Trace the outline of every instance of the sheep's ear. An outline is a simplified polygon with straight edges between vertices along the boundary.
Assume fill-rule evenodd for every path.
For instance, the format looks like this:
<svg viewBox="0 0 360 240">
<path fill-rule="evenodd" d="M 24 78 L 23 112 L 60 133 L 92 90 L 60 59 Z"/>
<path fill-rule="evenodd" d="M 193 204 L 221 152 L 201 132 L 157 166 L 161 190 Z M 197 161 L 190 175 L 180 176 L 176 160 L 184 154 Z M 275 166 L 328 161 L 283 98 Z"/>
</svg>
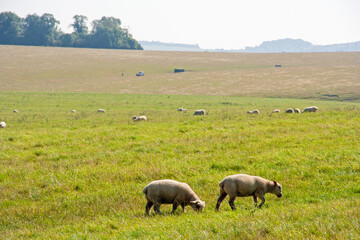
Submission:
<svg viewBox="0 0 360 240">
<path fill-rule="evenodd" d="M 194 204 L 198 202 L 195 200 L 193 201 L 191 201 L 189 202 Z"/>
<path fill-rule="evenodd" d="M 275 182 L 274 180 L 273 182 L 276 187 L 277 183 L 276 180 Z"/>
</svg>

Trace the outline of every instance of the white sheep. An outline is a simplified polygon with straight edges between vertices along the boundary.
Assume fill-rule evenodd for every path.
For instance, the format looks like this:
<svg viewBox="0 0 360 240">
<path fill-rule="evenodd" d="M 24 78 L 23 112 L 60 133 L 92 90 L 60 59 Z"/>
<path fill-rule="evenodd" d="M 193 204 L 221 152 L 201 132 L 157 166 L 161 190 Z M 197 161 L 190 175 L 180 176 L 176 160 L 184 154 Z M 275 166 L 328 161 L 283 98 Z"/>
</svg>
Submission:
<svg viewBox="0 0 360 240">
<path fill-rule="evenodd" d="M 19 111 L 15 109 L 16 110 L 13 110 L 14 113 L 18 113 Z"/>
<path fill-rule="evenodd" d="M 71 110 L 72 113 L 76 113 L 76 110 Z"/>
<path fill-rule="evenodd" d="M 234 202 L 237 197 L 241 197 L 252 196 L 256 207 L 258 197 L 262 200 L 258 208 L 261 208 L 265 201 L 264 195 L 267 193 L 271 193 L 275 194 L 278 198 L 282 198 L 282 186 L 275 181 L 270 181 L 265 179 L 261 177 L 248 175 L 244 174 L 238 174 L 225 177 L 219 184 L 220 188 L 220 195 L 217 201 L 216 210 L 219 210 L 220 205 L 227 195 L 229 195 L 229 203 L 232 210 L 236 209 Z"/>
<path fill-rule="evenodd" d="M 248 114 L 259 114 L 259 110 L 257 109 L 256 109 L 252 111 L 247 111 Z"/>
<path fill-rule="evenodd" d="M 182 108 L 181 107 L 177 109 L 177 111 L 181 111 L 186 112 L 188 110 L 184 108 Z"/>
<path fill-rule="evenodd" d="M 280 113 L 280 110 L 279 109 L 275 109 L 271 112 L 274 113 Z"/>
<path fill-rule="evenodd" d="M 0 121 L 0 128 L 6 128 L 6 124 L 3 120 L 1 123 Z"/>
<path fill-rule="evenodd" d="M 173 204 L 172 212 L 173 214 L 179 205 L 182 207 L 183 213 L 185 210 L 185 206 L 190 205 L 194 211 L 202 211 L 205 206 L 205 202 L 200 200 L 199 198 L 191 188 L 188 184 L 172 180 L 159 180 L 149 183 L 143 190 L 147 203 L 145 209 L 145 213 L 149 216 L 151 207 L 154 205 L 154 209 L 155 213 L 160 213 L 160 204 Z"/>
<path fill-rule="evenodd" d="M 147 121 L 147 117 L 145 116 L 135 116 L 131 119 L 134 121 Z"/>
<path fill-rule="evenodd" d="M 199 109 L 201 110 L 196 110 L 193 115 L 205 115 L 205 110 L 203 109 Z"/>
<path fill-rule="evenodd" d="M 318 108 L 315 106 L 311 106 L 313 107 L 307 107 L 302 111 L 305 112 L 317 112 Z"/>
<path fill-rule="evenodd" d="M 294 108 L 294 113 L 301 113 L 300 109 L 298 108 Z"/>
<path fill-rule="evenodd" d="M 285 113 L 294 113 L 294 110 L 291 108 L 289 108 L 285 110 Z"/>
<path fill-rule="evenodd" d="M 97 112 L 101 112 L 105 113 L 107 111 L 103 109 L 98 109 Z"/>
</svg>

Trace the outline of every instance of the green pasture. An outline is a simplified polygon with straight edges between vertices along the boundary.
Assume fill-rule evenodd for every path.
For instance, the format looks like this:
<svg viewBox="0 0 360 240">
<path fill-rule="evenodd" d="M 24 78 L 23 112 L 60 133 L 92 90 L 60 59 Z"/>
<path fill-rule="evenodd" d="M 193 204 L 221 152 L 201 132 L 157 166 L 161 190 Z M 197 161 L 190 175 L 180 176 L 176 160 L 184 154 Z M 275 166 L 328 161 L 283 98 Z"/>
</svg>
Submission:
<svg viewBox="0 0 360 240">
<path fill-rule="evenodd" d="M 225 97 L 219 96 L 141 95 L 101 93 L 32 93 L 0 92 L 0 120 L 7 122 L 7 128 L 0 130 L 0 239 L 260 239 L 360 239 L 360 102 L 319 101 L 306 99 Z M 162 205 L 162 215 L 144 216 L 146 201 L 141 190 L 150 182 L 159 179 L 172 179 L 189 183 L 201 200 L 206 201 L 206 207 L 202 213 L 193 212 L 189 206 L 184 214 L 179 208 L 172 216 L 170 205 Z M 219 190 L 218 184 L 225 176 L 237 173 L 256 175 L 282 183 L 283 197 L 279 200 L 275 195 L 265 194 L 266 202 L 261 210 L 254 208 L 252 198 L 237 198 L 235 202 L 237 210 L 232 212 L 226 198 L 218 212 L 214 212 Z M 317 113 L 285 114 L 284 110 L 290 107 L 303 109 L 315 105 L 320 109 Z M 147 122 L 131 122 L 131 116 L 140 114 L 149 117 Z M 203 116 L 192 116 L 195 109 L 205 109 L 207 114 Z M 260 115 L 247 115 L 246 110 L 260 109 Z M 281 114 L 270 114 L 275 107 L 281 110 Z M 188 112 L 176 112 L 179 107 L 187 108 Z M 106 109 L 107 113 L 97 113 L 98 108 Z M 15 108 L 20 113 L 12 113 Z"/>
</svg>

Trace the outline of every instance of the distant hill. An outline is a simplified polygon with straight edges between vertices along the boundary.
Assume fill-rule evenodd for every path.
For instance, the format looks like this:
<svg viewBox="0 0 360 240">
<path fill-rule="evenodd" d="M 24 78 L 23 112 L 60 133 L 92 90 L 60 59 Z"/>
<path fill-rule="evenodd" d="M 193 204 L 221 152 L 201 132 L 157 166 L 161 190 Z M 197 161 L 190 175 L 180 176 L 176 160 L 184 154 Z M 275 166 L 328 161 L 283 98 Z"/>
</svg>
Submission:
<svg viewBox="0 0 360 240">
<path fill-rule="evenodd" d="M 301 39 L 295 39 L 285 38 L 287 39 L 282 39 L 270 41 L 266 41 L 258 46 L 252 47 L 247 47 L 243 49 L 234 49 L 230 50 L 218 49 L 201 49 L 198 44 L 190 45 L 192 44 L 169 43 L 165 43 L 157 41 L 139 41 L 144 50 L 172 51 L 192 51 L 227 52 L 233 52 L 256 53 L 270 53 L 293 52 L 355 52 L 360 51 L 360 41 L 356 42 L 339 44 L 325 45 L 313 45 L 312 43 L 305 41 Z"/>
<path fill-rule="evenodd" d="M 140 45 L 142 46 L 144 50 L 164 51 L 205 51 L 198 46 L 200 45 L 195 44 L 193 45 L 189 44 L 171 43 L 167 43 L 156 41 L 139 41 Z"/>
<path fill-rule="evenodd" d="M 264 41 L 261 45 L 254 47 L 247 47 L 243 50 L 240 50 L 240 52 L 253 52 L 266 53 L 289 52 L 335 52 L 356 51 L 360 51 L 360 41 L 351 43 L 336 44 L 330 45 L 313 45 L 312 43 L 299 39 L 292 39 L 286 38 L 288 39 L 283 39 L 271 41 Z"/>
</svg>

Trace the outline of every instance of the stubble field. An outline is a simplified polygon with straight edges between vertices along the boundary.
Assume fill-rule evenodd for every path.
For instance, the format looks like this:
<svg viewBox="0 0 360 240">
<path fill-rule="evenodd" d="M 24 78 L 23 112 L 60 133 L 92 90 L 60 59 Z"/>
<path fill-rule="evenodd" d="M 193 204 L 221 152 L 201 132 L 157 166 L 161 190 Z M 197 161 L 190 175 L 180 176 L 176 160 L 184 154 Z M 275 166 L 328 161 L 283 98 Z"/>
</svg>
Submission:
<svg viewBox="0 0 360 240">
<path fill-rule="evenodd" d="M 360 53 L 344 53 L 254 54 L 195 52 L 124 51 L 93 49 L 54 48 L 10 46 L 0 46 L 0 91 L 82 92 L 101 92 L 147 94 L 206 95 L 229 96 L 319 98 L 341 100 L 349 100 L 360 99 Z M 185 73 L 173 74 L 174 68 L 185 68 Z M 145 77 L 135 77 L 137 71 L 145 71 Z M 275 64 L 281 64 L 282 68 L 275 68 Z"/>
<path fill-rule="evenodd" d="M 357 99 L 358 53 L 246 55 L 237 54 L 142 52 L 78 49 L 65 49 L 0 46 L 2 53 L 12 53 L 1 59 L 0 120 L 7 122 L 7 128 L 0 130 L 0 237 L 6 239 L 170 239 L 296 239 L 309 238 L 358 239 L 360 235 L 360 152 L 359 148 L 360 122 L 360 102 L 319 100 L 315 98 Z M 143 186 L 156 179 L 171 179 L 187 182 L 207 205 L 202 213 L 193 212 L 189 206 L 184 214 L 179 208 L 175 214 L 170 214 L 171 206 L 162 206 L 163 215 L 146 217 L 144 213 L 146 201 L 142 193 Z M 226 199 L 222 204 L 219 212 L 214 212 L 219 190 L 218 184 L 226 175 L 245 173 L 279 181 L 283 187 L 283 197 L 279 199 L 270 194 L 265 195 L 267 201 L 261 210 L 253 208 L 252 198 L 238 198 L 235 202 L 237 211 L 231 211 Z M 284 114 L 287 107 L 302 108 L 314 105 L 319 107 L 318 113 Z M 337 84 L 324 85 L 324 91 L 314 90 L 311 86 L 324 79 L 340 80 Z M 267 87 L 261 85 L 255 90 L 248 88 L 249 93 L 237 85 L 253 85 L 253 81 L 266 83 Z M 194 71 L 174 75 L 171 70 L 179 64 Z M 148 122 L 131 122 L 131 116 L 142 114 L 148 117 Z M 299 80 L 294 82 L 308 90 L 303 92 L 291 87 L 290 78 Z M 192 116 L 192 111 L 201 108 L 206 109 L 206 116 Z M 284 75 L 283 84 L 273 84 L 268 80 Z M 143 69 L 147 76 L 138 78 L 129 74 Z M 260 109 L 259 115 L 247 115 L 246 110 Z M 273 68 L 273 62 L 284 64 L 282 69 Z M 24 50 L 33 52 L 27 55 L 13 55 Z M 240 82 L 232 73 L 246 80 L 248 76 L 251 81 Z M 186 107 L 188 112 L 176 112 L 177 107 Z M 340 72 L 344 80 L 354 87 L 341 84 Z M 283 113 L 271 114 L 274 108 L 279 108 Z M 98 108 L 105 108 L 107 113 L 97 113 Z M 244 60 L 252 64 L 239 67 Z M 307 65 L 310 55 L 314 65 Z M 125 78 L 121 77 L 121 71 L 125 71 Z M 216 57 L 205 58 L 205 54 Z M 141 60 L 134 55 L 144 56 Z M 301 83 L 299 79 L 309 79 Z M 338 95 L 334 97 L 321 94 Z M 264 74 L 270 78 L 263 79 Z"/>
</svg>

